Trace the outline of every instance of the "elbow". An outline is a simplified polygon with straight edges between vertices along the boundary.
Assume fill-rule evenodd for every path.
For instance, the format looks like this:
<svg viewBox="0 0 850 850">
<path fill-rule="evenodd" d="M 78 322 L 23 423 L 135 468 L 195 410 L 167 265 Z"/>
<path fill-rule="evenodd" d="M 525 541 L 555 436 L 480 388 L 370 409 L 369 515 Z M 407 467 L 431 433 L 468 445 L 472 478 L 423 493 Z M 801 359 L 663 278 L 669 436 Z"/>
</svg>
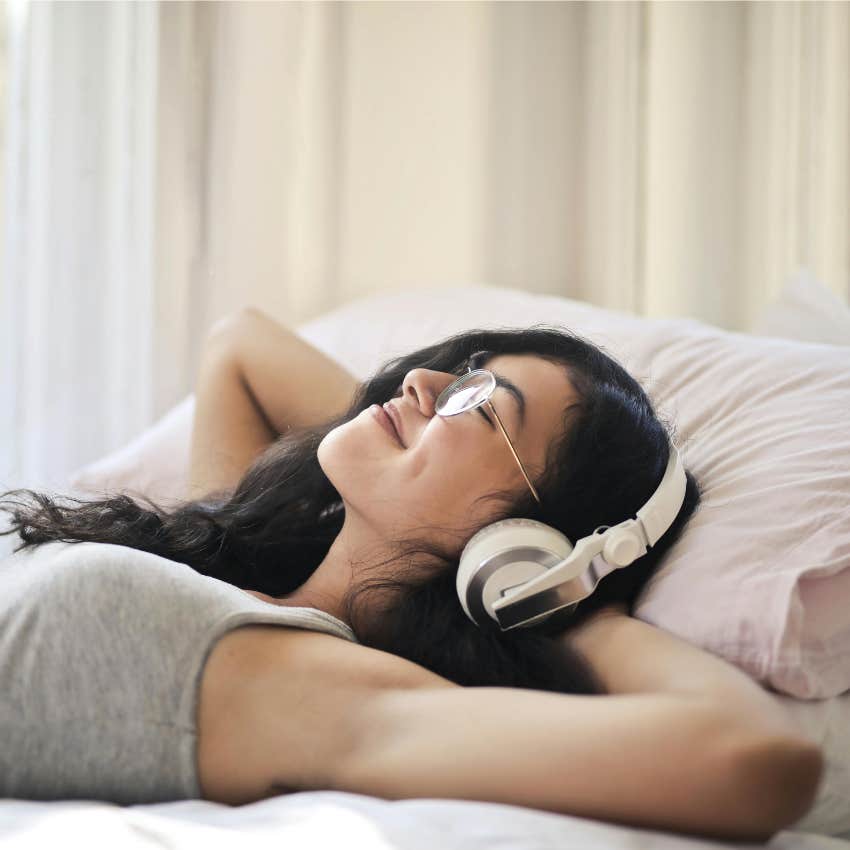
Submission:
<svg viewBox="0 0 850 850">
<path fill-rule="evenodd" d="M 249 305 L 244 305 L 218 319 L 207 329 L 206 338 L 207 343 L 215 343 L 222 339 L 229 339 L 233 336 L 248 333 L 258 318 L 265 316 L 260 309 Z"/>
<path fill-rule="evenodd" d="M 799 738 L 774 737 L 763 739 L 742 749 L 738 765 L 741 805 L 738 815 L 742 838 L 766 842 L 783 829 L 792 828 L 813 806 L 824 774 L 825 758 L 822 749 L 811 741 Z"/>
</svg>

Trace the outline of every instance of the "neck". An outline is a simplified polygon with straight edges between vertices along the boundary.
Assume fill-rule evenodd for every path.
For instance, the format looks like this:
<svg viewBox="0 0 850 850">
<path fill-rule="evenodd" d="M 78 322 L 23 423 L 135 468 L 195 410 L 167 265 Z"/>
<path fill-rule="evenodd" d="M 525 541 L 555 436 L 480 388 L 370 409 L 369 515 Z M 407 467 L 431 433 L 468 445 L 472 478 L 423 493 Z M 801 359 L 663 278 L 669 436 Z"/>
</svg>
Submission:
<svg viewBox="0 0 850 850">
<path fill-rule="evenodd" d="M 346 594 L 352 584 L 353 574 L 352 562 L 355 548 L 351 543 L 352 533 L 347 521 L 332 544 L 326 556 L 305 583 L 289 594 L 270 600 L 279 605 L 290 607 L 309 607 L 324 611 L 350 625 L 343 605 Z"/>
</svg>

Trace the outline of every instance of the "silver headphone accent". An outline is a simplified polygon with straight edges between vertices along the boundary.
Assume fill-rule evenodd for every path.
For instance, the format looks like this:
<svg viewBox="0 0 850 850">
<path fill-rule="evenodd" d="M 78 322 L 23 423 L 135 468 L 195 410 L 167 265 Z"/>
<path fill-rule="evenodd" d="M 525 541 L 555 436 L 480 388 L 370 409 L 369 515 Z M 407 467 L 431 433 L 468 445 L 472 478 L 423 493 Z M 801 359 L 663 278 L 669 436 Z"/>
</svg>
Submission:
<svg viewBox="0 0 850 850">
<path fill-rule="evenodd" d="M 461 554 L 456 583 L 458 597 L 467 616 L 480 627 L 489 618 L 497 622 L 503 631 L 518 627 L 531 627 L 544 621 L 557 611 L 568 606 L 575 606 L 593 593 L 600 580 L 615 570 L 628 566 L 648 551 L 674 522 L 684 501 L 687 479 L 678 451 L 671 441 L 667 467 L 659 486 L 635 516 L 613 526 L 599 525 L 592 534 L 580 539 L 574 546 L 560 531 L 539 521 L 523 518 L 509 518 L 483 527 L 468 541 Z"/>
</svg>

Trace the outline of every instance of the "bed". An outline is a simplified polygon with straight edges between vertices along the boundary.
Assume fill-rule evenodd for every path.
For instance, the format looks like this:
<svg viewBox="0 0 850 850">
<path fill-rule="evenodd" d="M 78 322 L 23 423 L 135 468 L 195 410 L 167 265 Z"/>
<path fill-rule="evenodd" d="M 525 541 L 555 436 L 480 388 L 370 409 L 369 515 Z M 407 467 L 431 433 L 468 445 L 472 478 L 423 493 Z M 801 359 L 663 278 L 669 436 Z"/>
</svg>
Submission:
<svg viewBox="0 0 850 850">
<path fill-rule="evenodd" d="M 701 850 L 765 847 L 774 850 L 843 850 L 849 843 L 839 838 L 785 829 L 765 845 L 717 842 L 500 804 L 466 801 L 432 799 L 389 801 L 361 795 L 328 791 L 298 793 L 233 808 L 205 801 L 187 801 L 126 807 L 90 802 L 51 802 L 3 801 L 0 807 L 0 835 L 6 848 L 70 847 L 177 848 L 214 850 L 236 846 L 243 850 L 265 850 L 269 848 L 309 848 L 315 850 L 491 850 Z"/>
<path fill-rule="evenodd" d="M 345 305 L 296 329 L 302 336 L 364 378 L 382 361 L 466 327 L 557 323 L 602 344 L 640 379 L 661 410 L 675 420 L 682 460 L 708 484 L 703 513 L 672 550 L 635 605 L 635 616 L 670 630 L 730 660 L 759 680 L 827 755 L 827 768 L 813 808 L 796 824 L 776 835 L 765 847 L 804 850 L 850 847 L 850 616 L 842 617 L 850 592 L 850 437 L 843 435 L 850 403 L 850 311 L 810 278 L 797 277 L 762 319 L 758 335 L 733 334 L 692 320 L 648 320 L 562 298 L 491 287 L 467 287 L 372 296 Z M 436 799 L 392 801 L 356 794 L 326 791 L 290 794 L 235 808 L 198 800 L 123 807 L 84 799 L 50 802 L 0 799 L 0 840 L 10 849 L 48 846 L 197 847 L 333 847 L 412 850 L 423 848 L 585 848 L 667 850 L 749 847 L 500 804 Z M 167 502 L 184 494 L 193 399 L 190 395 L 125 448 L 76 471 L 64 492 L 85 495 L 104 490 L 141 493 Z M 763 525 L 789 498 L 793 504 L 816 504 L 812 518 L 799 511 L 780 528 Z M 709 571 L 697 556 L 713 533 L 713 556 L 729 568 Z M 793 437 L 804 431 L 817 425 L 817 444 L 794 445 Z M 706 403 L 706 387 L 724 386 L 724 404 Z M 752 602 L 767 595 L 772 603 L 756 614 Z M 752 550 L 755 526 L 762 530 L 760 550 Z M 777 433 L 753 442 L 747 422 L 761 434 Z M 799 333 L 794 340 L 779 337 L 789 325 Z M 717 604 L 708 617 L 705 593 Z M 704 604 L 688 608 L 696 594 Z M 820 327 L 829 340 L 815 339 Z M 782 479 L 768 478 L 784 467 Z M 748 383 L 734 384 L 749 371 Z M 787 318 L 806 315 L 804 324 Z"/>
</svg>

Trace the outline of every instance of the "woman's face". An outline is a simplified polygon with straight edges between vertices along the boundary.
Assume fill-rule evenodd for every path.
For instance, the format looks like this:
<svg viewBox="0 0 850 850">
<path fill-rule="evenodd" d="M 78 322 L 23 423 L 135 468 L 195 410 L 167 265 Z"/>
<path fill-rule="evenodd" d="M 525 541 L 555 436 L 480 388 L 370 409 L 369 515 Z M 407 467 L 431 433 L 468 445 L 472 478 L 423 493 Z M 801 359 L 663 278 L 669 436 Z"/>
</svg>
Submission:
<svg viewBox="0 0 850 850">
<path fill-rule="evenodd" d="M 485 524 L 499 505 L 476 502 L 481 496 L 506 489 L 518 494 L 531 492 L 488 405 L 445 418 L 435 413 L 435 402 L 441 391 L 457 379 L 458 375 L 420 368 L 409 371 L 391 404 L 397 409 L 401 444 L 382 425 L 371 407 L 325 436 L 318 449 L 318 462 L 342 497 L 348 521 L 352 513 L 382 536 L 400 536 L 421 527 L 446 529 L 476 527 Z M 482 357 L 476 364 L 513 383 L 524 399 L 524 416 L 515 395 L 499 385 L 490 398 L 534 486 L 542 475 L 545 455 L 552 441 L 562 434 L 564 409 L 577 398 L 563 366 L 530 354 Z"/>
</svg>

